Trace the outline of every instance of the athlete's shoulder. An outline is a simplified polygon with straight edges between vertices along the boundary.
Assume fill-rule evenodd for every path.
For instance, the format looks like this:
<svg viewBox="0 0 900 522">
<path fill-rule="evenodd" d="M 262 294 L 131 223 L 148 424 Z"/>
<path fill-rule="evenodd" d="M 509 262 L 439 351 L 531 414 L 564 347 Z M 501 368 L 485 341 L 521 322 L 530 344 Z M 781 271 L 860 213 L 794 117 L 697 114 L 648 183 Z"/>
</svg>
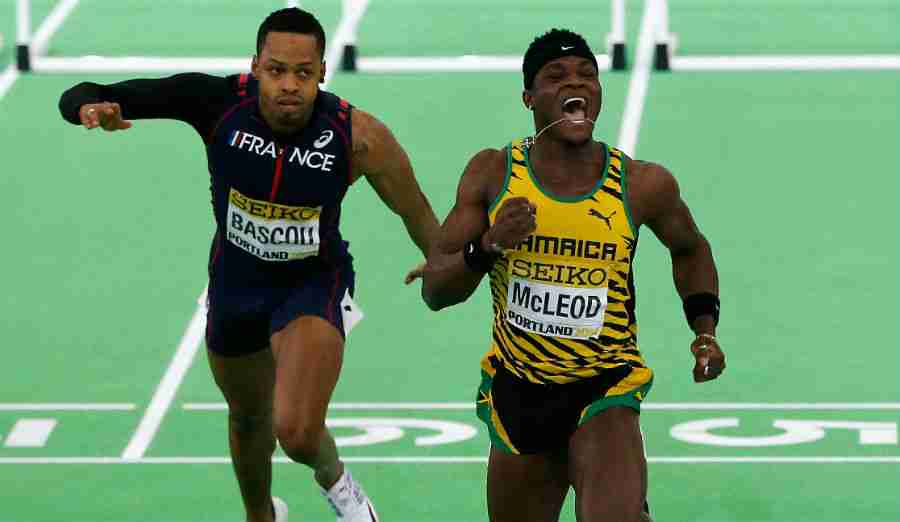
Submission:
<svg viewBox="0 0 900 522">
<path fill-rule="evenodd" d="M 384 146 L 386 142 L 391 141 L 393 135 L 387 125 L 377 118 L 368 112 L 354 107 L 350 113 L 350 121 L 352 132 L 352 149 L 354 154 L 364 154 L 371 150 L 376 150 Z M 348 110 L 351 107 L 348 102 Z"/>
<path fill-rule="evenodd" d="M 625 170 L 627 174 L 629 183 L 632 190 L 645 190 L 651 192 L 674 190 L 678 189 L 674 175 L 664 166 L 658 163 L 647 161 L 634 159 L 625 157 Z"/>
<path fill-rule="evenodd" d="M 628 186 L 628 195 L 633 214 L 638 222 L 652 221 L 654 217 L 677 204 L 680 199 L 680 190 L 676 179 L 669 169 L 660 164 L 654 162 L 631 159 L 627 159 L 625 167 Z"/>
<path fill-rule="evenodd" d="M 329 91 L 319 90 L 317 94 L 317 98 L 316 103 L 323 109 L 329 112 L 348 112 L 354 109 L 354 107 L 350 102 L 336 94 Z"/>
<path fill-rule="evenodd" d="M 507 163 L 507 157 L 509 150 L 508 146 L 499 149 L 495 148 L 485 148 L 474 154 L 470 159 L 464 173 L 464 176 L 471 172 L 475 175 L 480 177 L 487 176 L 498 173 L 505 174 Z"/>
<path fill-rule="evenodd" d="M 472 203 L 477 202 L 487 208 L 497 196 L 502 188 L 507 166 L 507 148 L 498 149 L 492 148 L 485 148 L 474 154 L 470 159 L 464 170 L 460 180 L 457 195 L 458 200 Z"/>
</svg>

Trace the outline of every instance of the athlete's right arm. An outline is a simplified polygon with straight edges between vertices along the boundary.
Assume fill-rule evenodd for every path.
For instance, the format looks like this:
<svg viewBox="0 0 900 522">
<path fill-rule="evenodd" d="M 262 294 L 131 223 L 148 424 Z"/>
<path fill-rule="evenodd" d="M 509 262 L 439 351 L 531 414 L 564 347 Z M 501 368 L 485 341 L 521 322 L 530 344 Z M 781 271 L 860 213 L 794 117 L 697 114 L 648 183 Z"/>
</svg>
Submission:
<svg viewBox="0 0 900 522">
<path fill-rule="evenodd" d="M 436 243 L 429 254 L 424 271 L 422 291 L 423 299 L 431 310 L 438 310 L 465 301 L 476 289 L 485 273 L 468 267 L 463 255 L 463 250 L 470 241 L 479 241 L 483 250 L 490 251 L 496 246 L 503 248 L 513 248 L 534 231 L 534 206 L 524 198 L 515 198 L 505 201 L 499 212 L 494 224 L 490 226 L 488 209 L 490 204 L 502 189 L 506 168 L 506 153 L 500 150 L 486 149 L 475 155 L 468 164 L 459 183 L 456 202 L 442 226 Z"/>
<path fill-rule="evenodd" d="M 158 118 L 179 120 L 189 123 L 204 137 L 208 136 L 220 116 L 231 90 L 228 79 L 199 73 L 183 73 L 160 79 L 135 79 L 107 85 L 88 82 L 81 83 L 65 91 L 60 98 L 59 109 L 64 119 L 72 124 L 84 126 L 89 129 L 100 127 L 108 131 L 123 130 L 131 127 L 130 119 L 151 119 Z"/>
</svg>

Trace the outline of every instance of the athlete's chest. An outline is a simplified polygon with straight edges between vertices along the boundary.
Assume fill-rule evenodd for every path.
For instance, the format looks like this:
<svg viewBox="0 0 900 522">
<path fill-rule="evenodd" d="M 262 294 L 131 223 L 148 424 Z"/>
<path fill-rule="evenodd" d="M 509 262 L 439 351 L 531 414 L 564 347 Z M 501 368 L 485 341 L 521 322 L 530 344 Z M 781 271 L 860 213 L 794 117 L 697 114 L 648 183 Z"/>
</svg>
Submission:
<svg viewBox="0 0 900 522">
<path fill-rule="evenodd" d="M 210 170 L 216 184 L 225 189 L 235 189 L 248 198 L 297 205 L 325 205 L 339 202 L 347 188 L 349 164 L 345 131 L 331 124 L 327 118 L 315 115 L 303 130 L 289 137 L 276 136 L 250 107 L 226 117 L 220 125 L 208 150 Z"/>
</svg>

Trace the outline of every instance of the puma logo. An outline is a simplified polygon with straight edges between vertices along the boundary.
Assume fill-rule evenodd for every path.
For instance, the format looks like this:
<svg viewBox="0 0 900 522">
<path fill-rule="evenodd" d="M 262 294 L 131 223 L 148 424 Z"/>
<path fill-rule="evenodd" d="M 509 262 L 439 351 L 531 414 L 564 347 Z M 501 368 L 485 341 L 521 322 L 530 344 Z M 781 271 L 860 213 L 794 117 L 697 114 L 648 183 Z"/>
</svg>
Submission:
<svg viewBox="0 0 900 522">
<path fill-rule="evenodd" d="M 589 209 L 589 215 L 596 217 L 604 221 L 610 230 L 612 230 L 610 219 L 617 213 L 614 210 L 609 216 L 605 216 L 598 211 L 594 209 Z"/>
</svg>

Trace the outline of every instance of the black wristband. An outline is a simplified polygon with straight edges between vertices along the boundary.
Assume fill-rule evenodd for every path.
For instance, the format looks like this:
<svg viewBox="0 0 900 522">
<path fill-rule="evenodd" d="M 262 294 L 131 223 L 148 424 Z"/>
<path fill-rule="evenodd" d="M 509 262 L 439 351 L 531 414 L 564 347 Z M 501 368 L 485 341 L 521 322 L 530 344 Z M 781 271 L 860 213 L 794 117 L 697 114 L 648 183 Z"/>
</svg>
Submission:
<svg viewBox="0 0 900 522">
<path fill-rule="evenodd" d="M 468 268 L 475 272 L 482 273 L 486 273 L 490 271 L 496 261 L 501 256 L 498 254 L 493 254 L 483 249 L 480 238 L 468 242 L 463 249 L 463 255 L 464 261 Z"/>
<path fill-rule="evenodd" d="M 696 318 L 703 315 L 711 315 L 714 320 L 714 324 L 718 325 L 719 320 L 720 302 L 717 295 L 710 293 L 698 293 L 686 297 L 683 301 L 683 307 L 689 327 L 693 328 L 693 323 Z"/>
</svg>

